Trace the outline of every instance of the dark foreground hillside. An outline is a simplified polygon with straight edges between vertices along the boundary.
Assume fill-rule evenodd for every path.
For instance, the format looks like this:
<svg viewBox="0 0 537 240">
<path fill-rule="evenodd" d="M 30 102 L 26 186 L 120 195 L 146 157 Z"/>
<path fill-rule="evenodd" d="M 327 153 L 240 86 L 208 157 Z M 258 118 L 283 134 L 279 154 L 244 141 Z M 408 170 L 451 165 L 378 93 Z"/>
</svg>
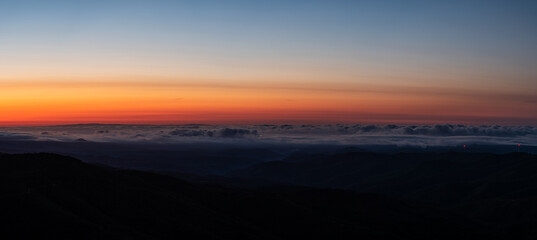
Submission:
<svg viewBox="0 0 537 240">
<path fill-rule="evenodd" d="M 305 154 L 292 156 L 282 161 L 274 161 L 262 163 L 229 174 L 230 177 L 283 184 L 289 184 L 322 188 L 332 188 L 374 193 L 426 203 L 467 217 L 472 220 L 516 239 L 537 239 L 537 155 L 518 153 L 503 154 L 448 152 L 383 154 L 363 152 L 342 152 L 334 154 Z"/>
<path fill-rule="evenodd" d="M 189 183 L 175 178 L 137 171 L 118 170 L 84 163 L 72 158 L 51 154 L 37 154 L 7 155 L 0 155 L 0 181 L 1 233 L 8 239 L 186 239 L 415 239 L 487 239 L 505 237 L 495 231 L 452 211 L 412 201 L 377 194 L 357 193 L 352 191 L 276 186 L 252 190 L 221 188 Z"/>
</svg>

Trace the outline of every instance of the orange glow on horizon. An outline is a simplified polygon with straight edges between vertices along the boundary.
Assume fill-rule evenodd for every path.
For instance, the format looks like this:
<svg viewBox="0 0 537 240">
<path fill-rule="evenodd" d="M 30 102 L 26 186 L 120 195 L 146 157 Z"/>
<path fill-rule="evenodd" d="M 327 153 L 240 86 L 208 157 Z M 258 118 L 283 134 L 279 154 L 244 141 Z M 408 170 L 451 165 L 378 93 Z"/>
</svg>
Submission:
<svg viewBox="0 0 537 240">
<path fill-rule="evenodd" d="M 532 103 L 518 104 L 518 108 L 512 108 L 511 103 L 483 92 L 477 95 L 465 94 L 454 97 L 452 92 L 432 89 L 413 89 L 399 87 L 327 85 L 298 87 L 292 84 L 277 87 L 269 85 L 253 84 L 240 87 L 196 84 L 175 84 L 171 82 L 115 81 L 101 82 L 22 81 L 18 82 L 3 82 L 0 87 L 4 90 L 0 96 L 0 126 L 27 125 L 44 125 L 88 123 L 174 124 L 189 123 L 227 124 L 234 123 L 333 123 L 380 122 L 471 122 L 476 120 L 494 123 L 496 116 L 512 116 L 530 122 L 535 118 L 535 107 Z M 501 118 L 506 122 L 513 121 L 508 118 Z"/>
</svg>

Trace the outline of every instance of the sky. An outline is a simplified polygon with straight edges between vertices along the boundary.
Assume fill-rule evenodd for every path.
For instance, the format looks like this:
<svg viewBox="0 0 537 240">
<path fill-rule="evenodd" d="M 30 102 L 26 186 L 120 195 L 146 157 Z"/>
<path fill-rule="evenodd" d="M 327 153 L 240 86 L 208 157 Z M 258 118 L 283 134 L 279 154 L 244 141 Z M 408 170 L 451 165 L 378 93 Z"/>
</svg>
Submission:
<svg viewBox="0 0 537 240">
<path fill-rule="evenodd" d="M 438 124 L 442 123 L 524 125 L 537 126 L 537 3 L 533 1 L 414 1 L 349 1 L 341 0 L 319 1 L 263 1 L 169 1 L 163 0 L 141 1 L 54 1 L 0 0 L 0 126 L 87 123 L 168 124 L 197 123 L 220 124 L 260 124 L 395 123 Z"/>
</svg>

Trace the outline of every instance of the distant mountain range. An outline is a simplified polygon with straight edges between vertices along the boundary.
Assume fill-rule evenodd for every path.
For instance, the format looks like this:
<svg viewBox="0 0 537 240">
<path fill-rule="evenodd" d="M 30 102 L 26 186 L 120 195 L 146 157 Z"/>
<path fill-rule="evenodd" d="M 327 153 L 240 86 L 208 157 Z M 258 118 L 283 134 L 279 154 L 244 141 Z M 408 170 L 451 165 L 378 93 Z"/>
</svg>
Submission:
<svg viewBox="0 0 537 240">
<path fill-rule="evenodd" d="M 537 234 L 537 159 L 535 155 L 521 154 L 413 153 L 385 154 L 345 151 L 325 153 L 298 153 L 277 161 L 263 161 L 239 170 L 230 171 L 224 176 L 197 176 L 197 183 L 155 173 L 119 169 L 84 163 L 74 158 L 53 154 L 0 154 L 2 224 L 0 228 L 3 234 L 14 238 L 47 239 L 69 238 L 76 239 L 361 239 L 535 239 Z M 232 187 L 240 183 L 249 187 Z"/>
<path fill-rule="evenodd" d="M 325 188 L 345 189 L 360 192 L 383 194 L 395 197 L 415 200 L 453 211 L 476 221 L 510 234 L 522 234 L 530 236 L 537 236 L 537 174 L 537 156 L 523 153 L 515 153 L 500 155 L 481 153 L 458 153 L 454 152 L 436 153 L 411 153 L 385 154 L 362 152 L 344 152 L 335 154 L 308 154 L 292 156 L 281 161 L 263 162 L 227 175 L 234 178 L 262 180 L 273 183 Z"/>
</svg>

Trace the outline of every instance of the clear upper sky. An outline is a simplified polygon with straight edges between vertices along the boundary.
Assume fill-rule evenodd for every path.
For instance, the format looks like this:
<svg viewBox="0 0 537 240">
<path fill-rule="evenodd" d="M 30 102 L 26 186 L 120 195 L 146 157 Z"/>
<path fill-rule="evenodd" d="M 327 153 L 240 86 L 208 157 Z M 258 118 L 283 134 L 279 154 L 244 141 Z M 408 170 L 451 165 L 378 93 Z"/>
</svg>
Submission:
<svg viewBox="0 0 537 240">
<path fill-rule="evenodd" d="M 537 125 L 537 1 L 345 1 L 341 0 L 321 1 L 95 1 L 0 1 L 0 125 L 85 122 L 164 123 L 200 122 L 214 123 L 285 122 L 457 122 Z"/>
</svg>

